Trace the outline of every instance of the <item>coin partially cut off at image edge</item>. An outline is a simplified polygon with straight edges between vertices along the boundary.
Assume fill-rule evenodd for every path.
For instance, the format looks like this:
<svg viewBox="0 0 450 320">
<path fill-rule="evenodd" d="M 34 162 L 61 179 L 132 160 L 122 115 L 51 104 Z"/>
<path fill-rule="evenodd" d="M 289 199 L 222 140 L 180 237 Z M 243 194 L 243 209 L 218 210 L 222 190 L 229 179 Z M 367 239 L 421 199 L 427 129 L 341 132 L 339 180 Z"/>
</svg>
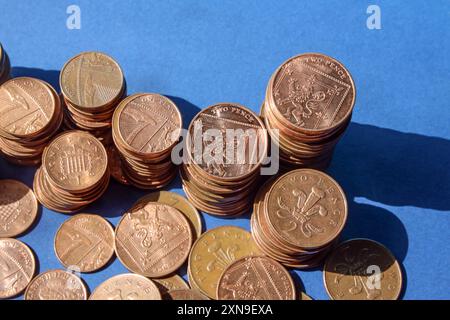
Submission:
<svg viewBox="0 0 450 320">
<path fill-rule="evenodd" d="M 189 256 L 188 265 L 188 270 L 189 282 L 192 288 L 199 289 L 201 293 L 212 299 L 216 299 L 217 284 L 223 270 L 229 265 L 238 259 L 243 257 L 262 254 L 257 247 L 252 238 L 250 233 L 241 228 L 233 226 L 221 226 L 207 231 L 201 235 L 193 245 Z"/>
<path fill-rule="evenodd" d="M 171 298 L 168 294 L 169 291 L 177 290 L 190 289 L 189 285 L 186 282 L 182 277 L 176 274 L 162 278 L 154 278 L 151 280 L 155 283 L 159 290 L 162 296 L 163 301 L 164 300 L 168 300 Z"/>
<path fill-rule="evenodd" d="M 109 279 L 100 284 L 94 291 L 89 298 L 89 300 L 161 300 L 161 294 L 156 284 L 151 280 L 143 276 L 136 274 L 120 274 Z"/>
<path fill-rule="evenodd" d="M 96 271 L 106 266 L 114 254 L 114 229 L 108 221 L 98 215 L 90 214 L 79 214 L 66 220 L 57 231 L 54 242 L 54 247 L 57 258 L 66 268 L 71 268 L 83 273 L 88 273 Z"/>
<path fill-rule="evenodd" d="M 172 290 L 167 293 L 169 300 L 184 300 L 186 301 L 193 300 L 191 301 L 209 300 L 206 296 L 202 294 L 199 290 L 195 289 L 178 289 L 176 290 Z"/>
<path fill-rule="evenodd" d="M 352 239 L 343 242 L 330 254 L 325 263 L 323 277 L 326 290 L 331 299 L 336 300 L 395 300 L 399 298 L 402 288 L 402 271 L 399 263 L 390 251 L 383 245 L 375 241 L 367 239 Z"/>
<path fill-rule="evenodd" d="M 164 277 L 174 272 L 180 268 L 188 257 L 192 243 L 192 232 L 191 227 L 186 217 L 179 211 L 171 206 L 154 202 L 148 202 L 146 205 L 135 209 L 133 208 L 123 216 L 116 228 L 115 239 L 115 246 L 116 254 L 119 259 L 126 268 L 135 273 L 143 275 L 150 278 L 157 278 Z"/>
<path fill-rule="evenodd" d="M 25 244 L 18 240 L 7 238 L 2 238 L 0 241 L 0 266 L 3 266 L 0 269 L 0 299 L 5 299 L 15 297 L 25 290 L 34 276 L 36 269 L 36 263 L 34 255 L 30 248 Z"/>
<path fill-rule="evenodd" d="M 36 219 L 38 212 L 38 202 L 32 190 L 20 181 L 12 180 L 0 180 L 0 238 L 4 238 L 15 237 L 22 234 L 28 230 Z"/>
<path fill-rule="evenodd" d="M 296 291 L 294 283 L 288 271 L 278 262 L 268 257 L 262 256 L 255 256 L 251 257 L 245 257 L 232 263 L 223 272 L 218 282 L 217 291 L 217 298 L 220 300 L 295 300 L 296 296 Z"/>
<path fill-rule="evenodd" d="M 36 276 L 30 283 L 25 292 L 24 300 L 86 300 L 88 295 L 86 286 L 81 278 L 70 272 L 63 270 L 50 270 Z"/>
</svg>

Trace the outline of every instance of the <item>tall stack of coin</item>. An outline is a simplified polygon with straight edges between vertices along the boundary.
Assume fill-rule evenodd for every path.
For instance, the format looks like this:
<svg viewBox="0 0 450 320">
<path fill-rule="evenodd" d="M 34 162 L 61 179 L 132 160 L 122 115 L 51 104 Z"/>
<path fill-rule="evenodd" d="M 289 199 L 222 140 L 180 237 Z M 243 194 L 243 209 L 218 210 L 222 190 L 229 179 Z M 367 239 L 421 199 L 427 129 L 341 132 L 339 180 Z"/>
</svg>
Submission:
<svg viewBox="0 0 450 320">
<path fill-rule="evenodd" d="M 114 143 L 121 156 L 123 173 L 130 184 L 143 189 L 158 189 L 164 187 L 174 179 L 177 172 L 171 158 L 172 149 L 180 139 L 182 124 L 181 115 L 176 105 L 166 97 L 157 94 L 146 93 L 132 95 L 124 99 L 119 105 L 114 113 L 112 133 Z"/>
<path fill-rule="evenodd" d="M 273 142 L 279 146 L 281 164 L 289 168 L 306 167 L 320 169 L 326 168 L 330 163 L 334 149 L 350 122 L 355 100 L 355 85 L 350 74 L 342 64 L 334 59 L 322 54 L 312 53 L 295 56 L 288 60 L 280 66 L 272 76 L 268 84 L 264 103 L 261 109 L 261 113 Z"/>
<path fill-rule="evenodd" d="M 40 163 L 43 150 L 48 143 L 59 130 L 63 119 L 63 114 L 60 99 L 55 90 L 47 83 L 37 79 L 26 77 L 21 77 L 9 80 L 0 86 L 0 146 L 1 152 L 6 159 L 17 164 L 26 165 L 35 165 Z"/>
<path fill-rule="evenodd" d="M 95 52 L 86 52 L 78 55 L 70 59 L 64 66 L 61 72 L 60 79 L 60 84 L 65 107 L 65 124 L 68 129 L 79 129 L 88 131 L 97 137 L 107 139 L 110 132 L 112 116 L 117 105 L 126 93 L 126 87 L 123 73 L 118 63 L 106 54 Z"/>
<path fill-rule="evenodd" d="M 238 104 L 224 103 L 211 106 L 201 112 L 194 118 L 189 127 L 185 151 L 185 162 L 180 171 L 184 190 L 191 202 L 199 209 L 207 213 L 224 217 L 237 216 L 250 210 L 260 174 L 261 164 L 267 152 L 268 138 L 264 125 L 258 116 L 246 108 Z"/>
<path fill-rule="evenodd" d="M 106 191 L 110 177 L 108 166 L 108 160 L 105 148 L 99 140 L 89 133 L 81 131 L 67 131 L 55 138 L 45 149 L 42 158 L 42 165 L 36 172 L 33 185 L 36 196 L 43 205 L 52 210 L 65 213 L 72 213 L 80 210 L 97 199 Z"/>
<path fill-rule="evenodd" d="M 335 245 L 342 231 L 347 219 L 347 204 L 345 194 L 337 182 L 327 175 L 319 171 L 311 169 L 298 169 L 289 172 L 280 177 L 265 184 L 259 191 L 255 200 L 254 211 L 251 220 L 251 225 L 253 238 L 260 249 L 267 255 L 289 267 L 304 269 L 317 266 Z"/>
<path fill-rule="evenodd" d="M 10 78 L 11 68 L 9 57 L 2 47 L 1 42 L 0 44 L 0 85 L 5 82 Z"/>
</svg>

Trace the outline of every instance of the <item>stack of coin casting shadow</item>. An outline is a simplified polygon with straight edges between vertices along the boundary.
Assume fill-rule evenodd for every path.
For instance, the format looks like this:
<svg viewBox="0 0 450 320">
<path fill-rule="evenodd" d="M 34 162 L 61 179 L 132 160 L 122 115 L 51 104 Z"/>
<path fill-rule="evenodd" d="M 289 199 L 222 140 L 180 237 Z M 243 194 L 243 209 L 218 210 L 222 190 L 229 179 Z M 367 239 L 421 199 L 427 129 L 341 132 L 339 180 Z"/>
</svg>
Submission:
<svg viewBox="0 0 450 320">
<path fill-rule="evenodd" d="M 115 109 L 120 101 L 126 94 L 126 88 L 124 76 L 121 68 L 117 62 L 107 55 L 97 52 L 86 52 L 75 56 L 66 63 L 61 71 L 60 78 L 60 83 L 65 109 L 65 126 L 69 129 L 78 129 L 90 132 L 102 141 L 110 142 L 110 136 L 111 120 Z"/>
<path fill-rule="evenodd" d="M 10 79 L 11 67 L 10 61 L 8 55 L 0 43 L 0 85 Z"/>
<path fill-rule="evenodd" d="M 320 169 L 325 169 L 330 163 L 336 145 L 344 133 L 350 122 L 355 100 L 355 87 L 351 75 L 341 63 L 323 54 L 310 53 L 296 56 L 288 60 L 278 68 L 269 81 L 266 92 L 265 100 L 261 109 L 261 113 L 273 142 L 279 146 L 279 154 L 281 163 L 286 169 L 304 167 Z"/>
<path fill-rule="evenodd" d="M 63 114 L 60 99 L 55 90 L 47 83 L 37 79 L 25 77 L 20 77 L 9 80 L 0 86 L 0 147 L 2 155 L 9 161 L 21 165 L 38 165 L 41 161 L 41 156 L 45 147 L 59 130 L 63 120 Z"/>
<path fill-rule="evenodd" d="M 266 183 L 257 194 L 251 219 L 251 227 L 253 238 L 262 252 L 288 267 L 303 269 L 317 267 L 338 242 L 338 241 L 347 219 L 347 203 L 345 195 L 339 184 L 327 175 L 319 171 L 311 169 L 298 169 L 289 172 L 280 177 Z"/>
<path fill-rule="evenodd" d="M 199 209 L 207 213 L 223 217 L 232 217 L 248 212 L 251 207 L 254 193 L 258 187 L 257 181 L 260 176 L 260 167 L 267 153 L 268 139 L 264 125 L 258 116 L 246 108 L 237 104 L 224 103 L 211 106 L 199 113 L 190 124 L 186 141 L 184 163 L 180 171 L 184 191 L 191 202 Z"/>
<path fill-rule="evenodd" d="M 58 136 L 46 147 L 42 156 L 42 166 L 36 171 L 33 186 L 37 199 L 46 207 L 57 212 L 70 213 L 77 212 L 99 198 L 106 190 L 109 183 L 110 176 L 108 166 L 108 160 L 105 148 L 99 140 L 89 133 L 81 131 L 66 131 Z"/>
<path fill-rule="evenodd" d="M 124 99 L 119 105 L 115 111 L 112 122 L 112 134 L 114 143 L 121 157 L 122 169 L 127 182 L 138 188 L 147 189 L 159 189 L 170 183 L 177 175 L 176 167 L 172 161 L 171 155 L 173 147 L 179 142 L 182 128 L 182 117 L 177 107 L 169 98 L 156 94 L 145 93 L 132 95 Z"/>
</svg>

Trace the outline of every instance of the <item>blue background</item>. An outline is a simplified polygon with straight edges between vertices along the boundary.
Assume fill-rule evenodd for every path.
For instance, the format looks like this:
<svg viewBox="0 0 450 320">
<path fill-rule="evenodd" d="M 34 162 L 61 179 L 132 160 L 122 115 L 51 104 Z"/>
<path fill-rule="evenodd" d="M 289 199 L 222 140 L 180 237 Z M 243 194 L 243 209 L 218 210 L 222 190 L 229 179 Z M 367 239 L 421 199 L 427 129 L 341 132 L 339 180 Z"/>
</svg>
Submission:
<svg viewBox="0 0 450 320">
<path fill-rule="evenodd" d="M 217 102 L 230 101 L 239 102 L 258 112 L 270 74 L 287 58 L 302 52 L 321 52 L 332 56 L 344 63 L 353 75 L 358 91 L 353 121 L 336 151 L 334 160 L 328 171 L 342 185 L 348 196 L 350 211 L 343 238 L 366 237 L 378 240 L 388 246 L 402 264 L 405 272 L 404 299 L 450 299 L 450 293 L 450 230 L 450 80 L 450 1 L 362 1 L 227 1 L 221 0 L 185 1 L 108 1 L 66 0 L 50 1 L 0 0 L 0 40 L 11 57 L 14 76 L 35 76 L 58 86 L 58 71 L 69 58 L 82 51 L 95 50 L 103 51 L 115 57 L 124 69 L 130 92 L 158 92 L 172 97 L 184 115 L 186 124 L 200 109 Z M 69 217 L 44 209 L 35 228 L 19 239 L 30 245 L 38 256 L 40 271 L 61 267 L 53 251 L 53 240 L 56 230 Z M 102 214 L 115 225 L 123 212 L 145 192 L 112 183 L 105 197 L 84 211 Z M 316 299 L 327 299 L 320 270 L 298 272 L 307 293 Z M 0 177 L 20 179 L 31 185 L 34 169 L 17 167 L 0 161 Z M 110 276 L 127 271 L 116 259 L 108 268 L 98 273 L 83 275 L 91 290 Z M 82 30 L 67 30 L 66 25 L 66 7 L 75 3 L 81 7 Z M 366 26 L 366 9 L 371 4 L 380 5 L 382 15 L 382 30 L 369 30 Z M 226 224 L 249 227 L 248 217 L 234 220 L 223 220 L 204 215 L 207 229 Z M 181 192 L 179 180 L 169 188 Z"/>
</svg>

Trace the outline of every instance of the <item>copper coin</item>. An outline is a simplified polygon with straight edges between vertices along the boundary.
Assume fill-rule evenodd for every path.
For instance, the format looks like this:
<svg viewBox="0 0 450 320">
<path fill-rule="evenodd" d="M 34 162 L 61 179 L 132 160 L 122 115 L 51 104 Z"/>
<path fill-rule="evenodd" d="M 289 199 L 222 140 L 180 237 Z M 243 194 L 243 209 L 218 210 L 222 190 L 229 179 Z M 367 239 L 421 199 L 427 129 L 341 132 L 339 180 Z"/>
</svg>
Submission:
<svg viewBox="0 0 450 320">
<path fill-rule="evenodd" d="M 74 57 L 65 64 L 61 71 L 60 80 L 61 90 L 65 98 L 74 104 L 84 109 L 93 109 L 103 107 L 120 96 L 124 85 L 124 77 L 121 69 L 117 62 L 107 55 L 99 52 L 85 52 Z"/>
<path fill-rule="evenodd" d="M 169 205 L 180 211 L 183 215 L 184 214 L 191 224 L 195 233 L 195 239 L 201 235 L 203 226 L 201 218 L 199 213 L 197 209 L 184 197 L 174 192 L 162 191 L 151 193 L 141 198 L 136 202 L 134 206 L 135 206 L 149 202 L 156 202 Z"/>
<path fill-rule="evenodd" d="M 185 216 L 176 209 L 170 206 L 162 204 L 149 202 L 145 207 L 126 213 L 120 221 L 116 229 L 115 243 L 116 249 L 116 253 L 121 262 L 131 271 L 152 278 L 156 278 L 163 277 L 174 272 L 181 267 L 187 258 L 191 247 L 192 239 L 192 232 L 188 221 Z"/>
<path fill-rule="evenodd" d="M 264 125 L 258 116 L 248 109 L 238 104 L 223 103 L 211 106 L 197 114 L 190 124 L 187 145 L 187 151 L 193 164 L 202 169 L 202 171 L 212 179 L 231 180 L 236 180 L 243 179 L 256 171 L 259 167 L 267 152 L 267 133 L 264 128 Z M 214 135 L 220 134 L 222 143 L 216 141 L 219 137 L 207 137 L 211 134 Z M 218 144 L 208 143 L 204 141 L 212 141 Z M 208 147 L 213 147 L 213 149 L 208 153 Z M 212 154 L 218 154 L 218 157 Z M 233 136 L 229 134 L 233 132 Z M 211 155 L 211 159 L 207 158 Z"/>
<path fill-rule="evenodd" d="M 116 147 L 112 145 L 111 145 L 106 148 L 108 156 L 108 164 L 109 162 L 111 176 L 118 182 L 125 185 L 129 185 L 130 184 L 125 175 L 124 174 L 122 167 L 122 161 L 120 157 L 119 153 Z"/>
<path fill-rule="evenodd" d="M 172 290 L 168 292 L 169 299 L 172 300 L 183 300 L 187 301 L 192 300 L 196 301 L 205 300 L 210 300 L 198 290 L 194 289 L 179 289 L 177 290 Z"/>
<path fill-rule="evenodd" d="M 48 86 L 41 80 L 25 77 L 11 79 L 3 84 L 0 89 L 0 132 L 4 132 L 13 136 L 24 137 L 37 134 L 43 130 L 50 122 L 53 117 L 56 103 L 54 95 Z"/>
<path fill-rule="evenodd" d="M 40 274 L 31 281 L 25 292 L 25 300 L 86 300 L 88 295 L 86 287 L 83 281 L 75 274 L 62 270 L 51 270 Z"/>
<path fill-rule="evenodd" d="M 18 236 L 28 230 L 35 220 L 38 212 L 38 202 L 32 190 L 27 186 L 21 182 L 14 180 L 0 180 L 0 238 L 5 238 Z"/>
<path fill-rule="evenodd" d="M 235 261 L 243 257 L 253 255 L 260 255 L 260 252 L 252 239 L 251 234 L 242 228 L 231 226 L 224 226 L 206 231 L 194 244 L 191 251 L 188 264 L 190 273 L 189 279 L 191 286 L 199 289 L 202 293 L 210 298 L 215 299 L 217 286 L 220 277 L 223 271 L 231 264 Z"/>
<path fill-rule="evenodd" d="M 0 240 L 0 299 L 10 298 L 18 295 L 27 287 L 34 275 L 36 266 L 35 258 L 29 247 L 20 241 L 14 239 L 4 238 Z"/>
<path fill-rule="evenodd" d="M 310 169 L 299 169 L 287 173 L 278 179 L 271 188 L 267 197 L 267 205 L 266 214 L 270 225 L 282 239 L 286 243 L 293 246 L 308 249 L 318 248 L 331 242 L 341 233 L 347 218 L 347 203 L 345 195 L 338 183 L 324 173 Z"/>
<path fill-rule="evenodd" d="M 177 274 L 166 277 L 157 279 L 153 279 L 151 280 L 155 283 L 159 290 L 164 300 L 170 299 L 170 297 L 167 293 L 170 291 L 176 290 L 180 290 L 189 289 L 189 285 L 187 284 L 183 278 L 178 275 L 175 275 Z"/>
<path fill-rule="evenodd" d="M 274 76 L 271 98 L 274 102 L 277 110 L 282 116 L 296 127 L 312 131 L 332 128 L 337 126 L 348 117 L 352 111 L 355 100 L 355 86 L 351 75 L 341 63 L 334 59 L 325 55 L 316 53 L 306 53 L 291 58 L 282 65 Z"/>
<path fill-rule="evenodd" d="M 217 296 L 219 300 L 294 300 L 296 296 L 296 292 L 294 283 L 288 271 L 280 264 L 271 258 L 265 257 L 245 257 L 228 266 L 222 274 L 219 280 L 217 288 Z"/>
<path fill-rule="evenodd" d="M 88 133 L 80 131 L 67 131 L 55 138 L 49 145 L 43 155 L 43 166 L 51 182 L 64 190 L 77 191 L 88 189 L 99 183 L 106 173 L 108 168 L 107 154 L 105 148 L 95 137 Z"/>
<path fill-rule="evenodd" d="M 135 274 L 122 274 L 113 277 L 100 284 L 90 296 L 89 300 L 161 300 L 161 294 L 153 281 L 143 276 Z"/>
<path fill-rule="evenodd" d="M 325 264 L 323 276 L 326 289 L 330 297 L 334 300 L 395 300 L 399 298 L 402 287 L 402 273 L 399 263 L 388 249 L 380 243 L 367 239 L 353 239 L 341 243 L 331 254 L 328 258 Z"/>
<path fill-rule="evenodd" d="M 110 223 L 100 216 L 92 214 L 77 214 L 77 215 L 65 221 L 56 233 L 54 246 L 56 255 L 59 260 L 66 268 L 70 267 L 74 267 L 81 272 L 93 272 L 102 268 L 109 262 L 114 254 L 114 231 Z"/>
<path fill-rule="evenodd" d="M 163 96 L 156 94 L 140 94 L 128 99 L 126 103 L 122 103 L 116 110 L 114 120 L 114 125 L 120 139 L 131 152 L 144 155 L 160 153 L 170 148 L 179 140 L 182 126 L 182 120 L 181 115 L 176 105 L 169 99 Z"/>
</svg>

